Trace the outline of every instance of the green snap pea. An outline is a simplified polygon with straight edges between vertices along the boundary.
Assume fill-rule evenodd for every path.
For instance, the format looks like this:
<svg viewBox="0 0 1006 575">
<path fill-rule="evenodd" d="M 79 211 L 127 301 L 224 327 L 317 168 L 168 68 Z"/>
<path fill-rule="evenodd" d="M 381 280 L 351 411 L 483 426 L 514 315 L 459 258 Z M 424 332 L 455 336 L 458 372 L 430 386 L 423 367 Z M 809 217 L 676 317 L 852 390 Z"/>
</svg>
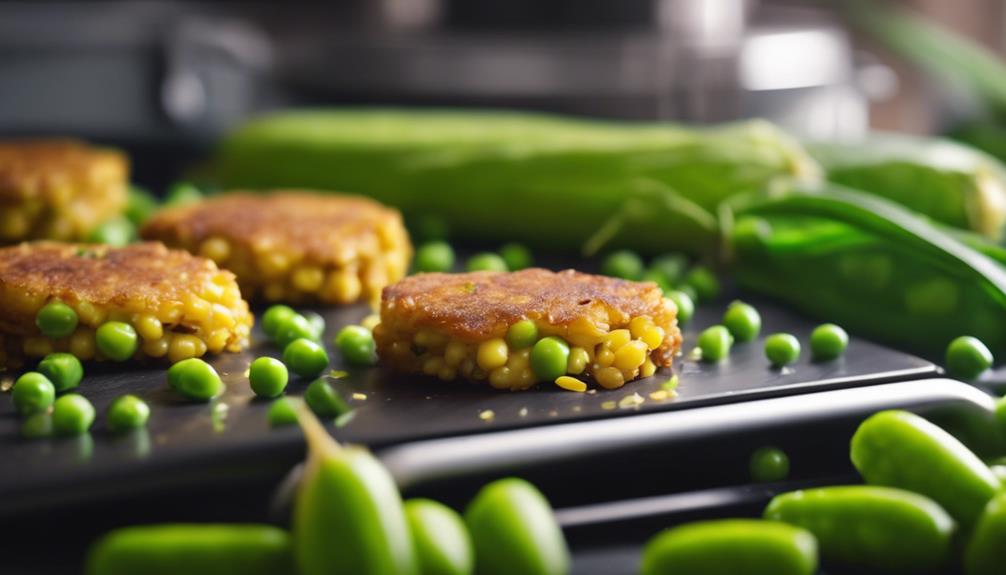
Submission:
<svg viewBox="0 0 1006 575">
<path fill-rule="evenodd" d="M 330 575 L 340 573 L 359 575 L 419 575 L 418 564 L 400 494 L 394 480 L 380 462 L 364 448 L 353 446 L 339 446 L 311 413 L 300 412 L 300 422 L 308 443 L 308 457 L 295 500 L 292 525 L 295 558 L 301 575 Z"/>
<path fill-rule="evenodd" d="M 320 374 L 329 364 L 329 358 L 324 348 L 316 342 L 302 337 L 292 342 L 285 347 L 283 354 L 283 362 L 295 373 L 303 377 L 314 377 Z"/>
<path fill-rule="evenodd" d="M 836 359 L 844 354 L 848 345 L 849 337 L 845 330 L 839 326 L 834 324 L 828 323 L 816 327 L 812 332 L 810 338 L 812 357 L 815 361 L 828 361 Z"/>
<path fill-rule="evenodd" d="M 480 575 L 507 575 L 519 573 L 523 575 L 567 575 L 570 564 L 569 550 L 561 529 L 546 498 L 532 484 L 517 478 L 507 478 L 495 481 L 483 487 L 466 509 L 464 517 L 475 548 L 476 570 Z"/>
<path fill-rule="evenodd" d="M 792 364 L 799 359 L 801 348 L 799 341 L 795 336 L 787 333 L 777 333 L 769 336 L 765 339 L 764 350 L 766 356 L 773 366 L 780 367 Z"/>
<path fill-rule="evenodd" d="M 787 454 L 781 449 L 774 447 L 763 447 L 754 451 L 751 456 L 749 464 L 749 468 L 752 479 L 757 482 L 771 482 L 780 481 L 789 476 L 790 464 Z"/>
<path fill-rule="evenodd" d="M 777 522 L 745 519 L 727 519 L 706 521 L 687 524 L 664 531 L 649 541 L 644 549 L 641 570 L 642 575 L 677 575 L 681 574 L 722 575 L 812 575 L 817 572 L 817 544 L 813 535 L 805 529 Z"/>
<path fill-rule="evenodd" d="M 367 366 L 377 364 L 376 344 L 372 332 L 364 327 L 357 325 L 351 325 L 343 328 L 337 335 L 335 342 L 345 360 L 352 365 Z"/>
<path fill-rule="evenodd" d="M 530 362 L 533 372 L 538 379 L 544 381 L 553 381 L 566 373 L 569 355 L 569 345 L 559 337 L 551 336 L 538 340 L 531 349 Z"/>
<path fill-rule="evenodd" d="M 630 280 L 637 280 L 642 277 L 644 270 L 644 265 L 642 260 L 635 252 L 628 250 L 621 250 L 609 254 L 604 260 L 601 265 L 601 273 L 607 276 L 620 278 Z"/>
<path fill-rule="evenodd" d="M 272 357 L 259 357 L 250 364 L 249 371 L 249 382 L 254 393 L 260 397 L 272 398 L 277 397 L 283 393 L 288 382 L 289 377 L 286 365 L 282 362 Z"/>
<path fill-rule="evenodd" d="M 149 405 L 140 398 L 130 393 L 117 398 L 110 404 L 106 416 L 108 428 L 114 432 L 122 432 L 146 426 L 151 412 Z"/>
<path fill-rule="evenodd" d="M 283 530 L 269 525 L 241 524 L 164 524 L 122 528 L 111 532 L 94 544 L 88 552 L 86 574 L 91 575 L 247 575 L 282 575 L 294 572 L 290 535 Z"/>
<path fill-rule="evenodd" d="M 261 323 L 263 330 L 268 337 L 275 339 L 282 325 L 298 314 L 291 307 L 280 304 L 271 306 L 263 313 Z"/>
<path fill-rule="evenodd" d="M 999 494 L 987 504 L 977 523 L 965 550 L 964 564 L 966 575 L 1001 575 L 1006 565 L 1006 494 Z"/>
<path fill-rule="evenodd" d="M 279 327 L 274 341 L 280 348 L 284 348 L 292 342 L 301 338 L 313 340 L 318 339 L 317 326 L 311 324 L 310 320 L 302 314 L 295 314 L 281 323 Z"/>
<path fill-rule="evenodd" d="M 168 206 L 178 206 L 190 204 L 197 202 L 203 199 L 203 194 L 199 187 L 190 182 L 184 181 L 180 181 L 172 184 L 168 189 L 165 196 L 164 204 Z"/>
<path fill-rule="evenodd" d="M 93 243 L 106 244 L 115 247 L 123 247 L 134 241 L 137 237 L 137 232 L 136 227 L 127 217 L 116 217 L 103 222 L 89 232 L 87 239 L 88 242 Z"/>
<path fill-rule="evenodd" d="M 712 301 L 719 297 L 721 289 L 719 281 L 716 275 L 708 268 L 704 266 L 695 266 L 689 271 L 683 282 L 694 289 L 700 303 Z"/>
<path fill-rule="evenodd" d="M 428 499 L 412 499 L 405 502 L 404 507 L 419 565 L 419 575 L 471 575 L 474 571 L 475 562 L 473 545 L 463 519 L 458 513 L 442 504 Z"/>
<path fill-rule="evenodd" d="M 295 404 L 288 398 L 282 397 L 272 402 L 267 412 L 267 420 L 270 427 L 276 427 L 296 424 L 298 420 Z"/>
<path fill-rule="evenodd" d="M 691 320 L 694 314 L 695 306 L 693 298 L 683 291 L 677 290 L 672 290 L 666 295 L 675 305 L 677 309 L 677 319 L 679 324 L 683 326 L 688 324 Z"/>
<path fill-rule="evenodd" d="M 79 319 L 74 309 L 67 305 L 61 302 L 52 302 L 42 307 L 38 312 L 36 316 L 35 323 L 41 333 L 47 337 L 56 339 L 66 337 L 72 334 L 76 329 L 78 325 Z"/>
<path fill-rule="evenodd" d="M 503 258 L 497 254 L 489 252 L 483 252 L 473 256 L 467 261 L 466 268 L 468 272 L 483 271 L 487 271 L 504 272 L 508 271 L 507 265 Z"/>
<path fill-rule="evenodd" d="M 44 357 L 37 367 L 38 372 L 43 374 L 54 386 L 57 392 L 61 392 L 78 387 L 83 377 L 83 368 L 79 359 L 71 353 L 51 353 Z"/>
<path fill-rule="evenodd" d="M 722 321 L 723 325 L 727 328 L 738 342 L 746 342 L 751 341 L 758 337 L 761 329 L 762 321 L 759 312 L 752 306 L 743 302 L 735 301 L 729 305 L 725 313 Z"/>
<path fill-rule="evenodd" d="M 955 377 L 966 380 L 971 380 L 976 378 L 992 366 L 994 360 L 991 352 L 980 339 L 969 336 L 960 336 L 952 341 L 947 348 L 945 360 L 948 373 Z"/>
<path fill-rule="evenodd" d="M 100 325 L 96 332 L 96 345 L 99 351 L 107 358 L 119 362 L 128 360 L 133 356 L 138 347 L 138 336 L 133 326 L 127 323 L 115 321 L 110 321 Z"/>
<path fill-rule="evenodd" d="M 159 206 L 157 198 L 150 192 L 144 188 L 136 185 L 130 185 L 127 199 L 127 203 L 124 214 L 132 222 L 134 226 L 140 226 L 148 220 L 157 210 Z"/>
<path fill-rule="evenodd" d="M 510 271 L 517 271 L 531 267 L 534 263 L 533 257 L 529 249 L 521 243 L 508 243 L 500 248 L 500 254 Z"/>
<path fill-rule="evenodd" d="M 453 248 L 446 241 L 433 241 L 424 244 L 418 247 L 414 259 L 414 267 L 415 271 L 420 273 L 441 272 L 448 272 L 453 269 L 455 262 L 455 254 Z"/>
<path fill-rule="evenodd" d="M 914 414 L 903 411 L 892 410 L 876 413 L 859 426 L 851 442 L 851 457 L 853 464 L 869 484 L 906 489 L 931 498 L 943 507 L 966 529 L 972 526 L 989 500 L 1002 488 L 1002 484 L 992 471 L 973 453 L 957 439 L 937 426 Z"/>
<path fill-rule="evenodd" d="M 27 439 L 34 439 L 51 437 L 53 433 L 52 418 L 49 413 L 39 412 L 28 416 L 24 420 L 20 428 L 20 432 L 21 436 Z"/>
<path fill-rule="evenodd" d="M 224 386 L 219 376 L 214 368 L 204 361 L 198 358 L 190 358 L 174 364 L 168 369 L 168 383 L 177 392 L 189 399 L 196 401 L 207 401 L 221 394 L 224 390 Z"/>
<path fill-rule="evenodd" d="M 329 383 L 323 379 L 317 379 L 311 383 L 305 391 L 304 399 L 309 408 L 320 417 L 331 418 L 337 417 L 349 411 L 349 407 L 341 397 Z"/>
<path fill-rule="evenodd" d="M 952 549 L 951 540 L 956 528 L 955 522 L 937 503 L 926 497 L 899 489 L 870 486 L 837 486 L 791 492 L 775 497 L 765 510 L 763 517 L 807 529 L 816 537 L 823 560 L 849 566 L 876 569 L 888 572 L 923 573 L 940 571 L 947 565 Z"/>
<path fill-rule="evenodd" d="M 81 435 L 89 430 L 95 419 L 95 410 L 91 402 L 81 395 L 71 392 L 60 397 L 53 403 L 52 418 L 52 424 L 53 432 L 57 435 L 70 436 Z"/>
<path fill-rule="evenodd" d="M 47 411 L 54 401 L 56 392 L 55 387 L 43 374 L 36 372 L 26 372 L 16 379 L 12 392 L 12 398 L 16 409 L 22 416 Z"/>
<path fill-rule="evenodd" d="M 697 340 L 697 345 L 701 352 L 703 361 L 708 362 L 717 362 L 721 361 L 727 357 L 733 344 L 734 338 L 727 328 L 721 325 L 714 325 L 701 332 Z"/>
<path fill-rule="evenodd" d="M 538 329 L 534 321 L 526 319 L 517 322 L 508 327 L 505 340 L 511 349 L 523 349 L 531 347 L 538 341 Z"/>
</svg>

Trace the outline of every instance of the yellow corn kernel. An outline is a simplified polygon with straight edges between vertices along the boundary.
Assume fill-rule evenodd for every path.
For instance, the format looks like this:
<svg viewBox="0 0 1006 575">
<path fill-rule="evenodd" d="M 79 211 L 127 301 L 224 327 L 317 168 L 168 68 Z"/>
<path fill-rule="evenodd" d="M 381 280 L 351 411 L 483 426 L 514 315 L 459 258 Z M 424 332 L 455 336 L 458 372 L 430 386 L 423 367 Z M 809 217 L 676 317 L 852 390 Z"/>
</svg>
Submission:
<svg viewBox="0 0 1006 575">
<path fill-rule="evenodd" d="M 184 317 L 191 321 L 200 322 L 206 321 L 210 316 L 212 312 L 212 304 L 204 299 L 191 295 L 186 300 L 184 306 Z"/>
<path fill-rule="evenodd" d="M 643 334 L 651 327 L 654 325 L 652 319 L 648 316 L 636 316 L 630 321 L 629 328 L 632 338 L 637 339 L 641 339 Z"/>
<path fill-rule="evenodd" d="M 508 389 L 511 387 L 512 373 L 510 369 L 504 365 L 497 367 L 489 372 L 489 381 L 491 386 L 497 389 Z"/>
<path fill-rule="evenodd" d="M 212 331 L 206 341 L 206 346 L 208 350 L 214 353 L 217 353 L 223 350 L 230 338 L 230 334 L 227 328 L 220 328 Z"/>
<path fill-rule="evenodd" d="M 132 319 L 132 315 L 127 311 L 118 309 L 114 309 L 108 313 L 108 321 L 115 321 L 119 322 L 130 323 Z"/>
<path fill-rule="evenodd" d="M 168 351 L 168 358 L 171 363 L 176 363 L 183 360 L 203 355 L 199 351 L 201 347 L 205 353 L 205 345 L 200 339 L 193 335 L 187 334 L 174 334 L 171 338 Z"/>
<path fill-rule="evenodd" d="M 437 349 L 444 347 L 448 342 L 447 336 L 438 332 L 424 329 L 417 332 L 414 337 L 413 340 L 416 345 L 424 348 Z"/>
<path fill-rule="evenodd" d="M 584 371 L 589 361 L 589 356 L 585 348 L 578 347 L 571 348 L 567 363 L 567 373 L 574 374 L 579 374 Z"/>
<path fill-rule="evenodd" d="M 48 338 L 41 336 L 33 336 L 25 339 L 23 343 L 23 350 L 26 355 L 30 357 L 41 357 L 49 354 L 53 352 L 53 347 L 52 343 Z"/>
<path fill-rule="evenodd" d="M 642 341 L 646 344 L 647 348 L 651 350 L 656 349 L 662 345 L 665 335 L 665 331 L 661 328 L 656 326 L 652 326 L 643 333 L 640 339 Z"/>
<path fill-rule="evenodd" d="M 606 367 L 611 366 L 614 361 L 615 355 L 607 346 L 602 346 L 599 352 L 597 352 L 595 357 L 596 363 L 602 367 Z"/>
<path fill-rule="evenodd" d="M 162 337 L 162 338 L 143 341 L 142 350 L 145 355 L 156 358 L 162 357 L 167 354 L 169 347 L 169 342 L 168 338 Z"/>
<path fill-rule="evenodd" d="M 282 275 L 286 272 L 290 265 L 290 260 L 284 253 L 272 251 L 259 255 L 257 260 L 258 266 L 262 274 L 266 277 L 277 277 Z"/>
<path fill-rule="evenodd" d="M 555 380 L 555 384 L 561 388 L 571 391 L 578 392 L 585 392 L 587 388 L 586 384 L 584 382 L 569 376 L 560 376 Z"/>
<path fill-rule="evenodd" d="M 413 354 L 408 344 L 404 342 L 392 342 L 390 349 L 390 355 L 394 360 L 401 361 L 412 360 Z"/>
<path fill-rule="evenodd" d="M 278 301 L 284 299 L 285 289 L 281 283 L 270 283 L 265 285 L 263 292 L 263 297 L 269 301 Z"/>
<path fill-rule="evenodd" d="M 506 342 L 501 338 L 494 338 L 484 342 L 479 345 L 477 353 L 477 364 L 483 370 L 489 372 L 506 365 L 508 357 L 508 350 Z"/>
<path fill-rule="evenodd" d="M 301 266 L 294 271 L 291 278 L 292 285 L 301 291 L 311 293 L 318 291 L 324 282 L 325 276 L 322 270 L 316 266 Z"/>
<path fill-rule="evenodd" d="M 158 340 L 163 336 L 164 332 L 162 322 L 153 316 L 147 314 L 143 314 L 136 317 L 132 322 L 138 334 L 145 340 Z"/>
<path fill-rule="evenodd" d="M 529 367 L 516 374 L 516 382 L 512 388 L 515 389 L 526 389 L 534 385 L 537 381 L 533 372 Z"/>
<path fill-rule="evenodd" d="M 84 360 L 88 360 L 93 358 L 95 354 L 95 337 L 93 331 L 86 329 L 77 329 L 70 337 L 70 352 L 79 359 Z"/>
<path fill-rule="evenodd" d="M 231 246 L 227 240 L 219 237 L 211 237 L 202 242 L 199 249 L 199 254 L 204 257 L 210 259 L 219 264 L 227 260 L 231 252 Z"/>
<path fill-rule="evenodd" d="M 452 340 L 447 344 L 444 355 L 445 361 L 446 364 L 451 367 L 458 367 L 468 356 L 468 347 L 462 342 L 456 340 Z"/>
<path fill-rule="evenodd" d="M 225 292 L 225 287 L 213 282 L 206 282 L 200 294 L 203 299 L 212 302 L 218 302 L 222 299 Z"/>
<path fill-rule="evenodd" d="M 647 349 L 646 344 L 641 341 L 635 340 L 627 343 L 618 349 L 614 354 L 613 366 L 624 372 L 630 372 L 636 369 L 643 364 L 647 357 Z"/>
<path fill-rule="evenodd" d="M 437 374 L 444 365 L 444 361 L 442 357 L 428 357 L 423 363 L 422 370 L 424 374 L 433 376 Z"/>
<path fill-rule="evenodd" d="M 330 299 L 338 303 L 349 303 L 357 300 L 362 293 L 363 287 L 359 278 L 353 269 L 347 269 L 340 271 L 332 272 L 327 277 L 323 291 L 323 297 Z"/>
<path fill-rule="evenodd" d="M 230 329 L 235 325 L 236 321 L 231 310 L 225 306 L 218 304 L 212 304 L 213 316 L 213 320 L 212 322 L 214 327 Z"/>
<path fill-rule="evenodd" d="M 456 368 L 444 365 L 437 373 L 438 378 L 444 381 L 450 381 L 456 378 L 457 373 Z"/>
<path fill-rule="evenodd" d="M 46 299 L 45 293 L 34 293 L 29 291 L 15 290 L 8 290 L 5 303 L 10 308 L 17 312 L 27 315 L 34 316 L 37 311 L 42 307 Z"/>
<path fill-rule="evenodd" d="M 377 314 L 370 314 L 360 321 L 362 326 L 371 331 L 373 331 L 376 326 L 381 323 L 381 317 Z"/>
<path fill-rule="evenodd" d="M 81 323 L 93 327 L 97 327 L 104 322 L 106 315 L 106 311 L 86 301 L 81 301 L 76 304 L 75 309 Z"/>
<path fill-rule="evenodd" d="M 616 351 L 632 339 L 631 332 L 627 329 L 618 329 L 610 332 L 605 339 L 612 351 Z"/>
<path fill-rule="evenodd" d="M 241 295 L 240 288 L 236 285 L 231 285 L 226 287 L 220 299 L 219 303 L 233 308 L 241 302 Z"/>
<path fill-rule="evenodd" d="M 173 324 L 177 323 L 181 320 L 183 309 L 181 302 L 175 301 L 164 301 L 159 306 L 157 316 L 162 323 L 163 324 Z"/>
<path fill-rule="evenodd" d="M 17 240 L 25 237 L 29 232 L 31 225 L 29 215 L 21 210 L 6 208 L 0 211 L 0 238 L 7 240 Z"/>
<path fill-rule="evenodd" d="M 465 358 L 461 363 L 459 367 L 460 373 L 466 377 L 474 377 L 474 373 L 477 369 L 475 362 L 472 358 Z"/>
<path fill-rule="evenodd" d="M 622 372 L 614 367 L 603 367 L 593 373 L 594 377 L 598 384 L 607 389 L 616 389 L 622 387 L 625 381 Z"/>
<path fill-rule="evenodd" d="M 656 366 L 650 358 L 647 358 L 646 360 L 640 368 L 640 372 L 639 373 L 640 377 L 649 377 L 653 375 L 656 371 Z"/>
</svg>

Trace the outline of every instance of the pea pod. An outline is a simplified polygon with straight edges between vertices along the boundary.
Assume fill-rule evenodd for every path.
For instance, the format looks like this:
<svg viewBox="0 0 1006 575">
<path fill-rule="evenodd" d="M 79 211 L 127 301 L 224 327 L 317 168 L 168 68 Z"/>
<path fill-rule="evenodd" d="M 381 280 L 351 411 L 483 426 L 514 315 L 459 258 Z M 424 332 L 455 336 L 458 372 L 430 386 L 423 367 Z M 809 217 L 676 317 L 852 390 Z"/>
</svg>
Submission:
<svg viewBox="0 0 1006 575">
<path fill-rule="evenodd" d="M 955 529 L 955 522 L 940 506 L 927 497 L 899 489 L 869 486 L 836 486 L 785 493 L 774 498 L 763 513 L 765 518 L 805 528 L 816 536 L 824 560 L 851 566 L 883 569 L 887 572 L 922 573 L 938 571 L 947 564 L 951 551 L 951 539 Z"/>
<path fill-rule="evenodd" d="M 920 417 L 909 412 L 892 410 L 880 412 L 870 417 L 860 425 L 853 437 L 851 445 L 852 462 L 869 484 L 906 489 L 931 498 L 944 508 L 967 530 L 972 526 L 989 500 L 1002 488 L 1002 484 L 988 466 L 957 439 L 942 429 Z"/>
<path fill-rule="evenodd" d="M 477 572 L 481 575 L 565 575 L 570 569 L 569 551 L 561 530 L 545 497 L 530 483 L 515 477 L 495 481 L 482 488 L 466 509 L 465 519 L 475 547 Z"/>
<path fill-rule="evenodd" d="M 1000 494 L 989 502 L 985 508 L 966 547 L 965 554 L 965 571 L 967 575 L 1000 575 L 1006 568 L 1006 494 Z"/>
<path fill-rule="evenodd" d="M 405 502 L 405 510 L 420 567 L 420 575 L 470 575 L 474 570 L 475 562 L 471 538 L 461 517 L 453 510 L 435 501 L 427 499 L 413 499 Z"/>
<path fill-rule="evenodd" d="M 776 522 L 740 519 L 701 521 L 665 530 L 649 541 L 644 549 L 641 570 L 642 575 L 668 575 L 691 574 L 714 575 L 811 575 L 817 571 L 817 544 L 813 535 L 804 529 Z"/>
<path fill-rule="evenodd" d="M 281 529 L 265 525 L 185 524 L 166 524 L 123 528 L 111 532 L 92 546 L 88 555 L 86 572 L 90 575 L 238 575 L 291 575 L 295 573 L 289 533 Z"/>
<path fill-rule="evenodd" d="M 364 448 L 353 446 L 340 447 L 306 408 L 302 407 L 299 413 L 299 421 L 308 442 L 308 457 L 303 478 L 295 499 L 293 519 L 294 552 L 301 575 L 328 575 L 339 573 L 358 575 L 417 575 L 418 568 L 401 498 L 393 479 L 379 461 Z"/>
</svg>

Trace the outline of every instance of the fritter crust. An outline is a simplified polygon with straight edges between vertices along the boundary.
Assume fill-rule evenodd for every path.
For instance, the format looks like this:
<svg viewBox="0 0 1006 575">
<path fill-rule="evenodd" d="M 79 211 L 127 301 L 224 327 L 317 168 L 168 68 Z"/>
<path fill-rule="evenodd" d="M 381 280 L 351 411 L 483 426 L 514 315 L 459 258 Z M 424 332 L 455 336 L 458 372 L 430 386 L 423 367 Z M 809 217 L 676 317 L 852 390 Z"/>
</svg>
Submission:
<svg viewBox="0 0 1006 575">
<path fill-rule="evenodd" d="M 20 200 L 33 197 L 58 195 L 68 188 L 87 188 L 110 181 L 127 182 L 129 166 L 127 157 L 117 150 L 93 147 L 82 142 L 70 139 L 39 140 L 0 141 L 0 202 Z"/>
</svg>

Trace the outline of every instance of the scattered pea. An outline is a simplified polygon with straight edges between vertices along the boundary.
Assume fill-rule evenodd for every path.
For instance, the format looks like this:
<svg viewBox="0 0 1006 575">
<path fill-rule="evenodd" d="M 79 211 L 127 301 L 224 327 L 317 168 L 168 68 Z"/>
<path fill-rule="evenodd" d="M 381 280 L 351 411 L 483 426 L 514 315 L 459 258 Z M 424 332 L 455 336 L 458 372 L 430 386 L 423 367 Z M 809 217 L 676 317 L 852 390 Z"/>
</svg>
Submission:
<svg viewBox="0 0 1006 575">
<path fill-rule="evenodd" d="M 455 254 L 453 249 L 447 242 L 441 241 L 434 241 L 423 244 L 417 249 L 414 260 L 414 267 L 416 272 L 426 273 L 427 272 L 448 272 L 452 270 L 455 262 Z"/>
<path fill-rule="evenodd" d="M 420 575 L 472 575 L 475 562 L 473 544 L 463 519 L 453 510 L 438 502 L 427 499 L 410 499 L 404 503 L 404 509 L 420 568 Z"/>
<path fill-rule="evenodd" d="M 751 456 L 749 464 L 750 475 L 753 481 L 760 482 L 773 482 L 780 481 L 788 477 L 790 468 L 790 464 L 789 459 L 786 453 L 780 449 L 775 447 L 763 447 L 754 451 Z"/>
<path fill-rule="evenodd" d="M 681 281 L 684 275 L 688 265 L 688 260 L 684 255 L 678 254 L 666 254 L 657 257 L 652 260 L 649 267 L 650 272 L 662 277 L 664 281 L 673 286 Z"/>
<path fill-rule="evenodd" d="M 285 347 L 283 354 L 283 361 L 291 371 L 303 377 L 314 377 L 320 374 L 329 364 L 329 358 L 324 348 L 316 342 L 305 338 L 301 338 L 293 341 Z"/>
<path fill-rule="evenodd" d="M 127 245 L 134 241 L 137 237 L 137 231 L 135 225 L 128 219 L 124 217 L 117 217 L 105 221 L 91 230 L 87 237 L 88 242 L 93 243 L 106 244 L 115 247 L 122 247 Z"/>
<path fill-rule="evenodd" d="M 691 320 L 694 314 L 695 308 L 693 298 L 683 291 L 677 290 L 672 290 L 666 295 L 675 305 L 677 309 L 677 319 L 679 324 L 683 326 L 688 324 Z"/>
<path fill-rule="evenodd" d="M 50 414 L 45 412 L 39 412 L 28 416 L 24 420 L 20 428 L 20 432 L 21 436 L 27 439 L 34 439 L 51 437 L 53 432 L 52 425 L 52 418 Z"/>
<path fill-rule="evenodd" d="M 96 330 L 96 345 L 99 351 L 106 357 L 114 361 L 125 361 L 132 357 L 138 348 L 138 339 L 136 331 L 130 324 L 116 321 L 111 321 L 103 324 Z"/>
<path fill-rule="evenodd" d="M 301 314 L 307 319 L 314 335 L 312 339 L 314 341 L 322 341 L 326 327 L 326 322 L 323 316 L 319 313 L 312 311 L 308 311 Z"/>
<path fill-rule="evenodd" d="M 251 388 L 257 396 L 271 398 L 281 395 L 285 390 L 289 377 L 286 365 L 282 362 L 272 357 L 259 357 L 250 364 L 249 371 L 249 379 Z"/>
<path fill-rule="evenodd" d="M 828 323 L 820 325 L 814 329 L 811 335 L 810 340 L 812 356 L 815 361 L 827 361 L 836 359 L 844 354 L 847 347 L 849 339 L 848 335 L 844 329 L 837 325 Z"/>
<path fill-rule="evenodd" d="M 778 333 L 768 336 L 765 341 L 764 350 L 765 354 L 774 367 L 782 367 L 793 363 L 799 358 L 801 347 L 798 339 L 792 335 L 787 333 Z"/>
<path fill-rule="evenodd" d="M 224 386 L 219 376 L 213 367 L 199 358 L 190 358 L 174 364 L 168 369 L 168 382 L 173 389 L 187 398 L 197 401 L 208 401 L 223 392 Z"/>
<path fill-rule="evenodd" d="M 71 436 L 86 433 L 93 423 L 95 418 L 95 410 L 92 404 L 84 396 L 71 392 L 60 397 L 53 403 L 52 420 L 53 432 L 57 435 Z"/>
<path fill-rule="evenodd" d="M 473 256 L 467 261 L 466 268 L 468 272 L 481 271 L 489 271 L 504 272 L 508 271 L 506 262 L 497 254 L 489 252 L 483 252 Z"/>
<path fill-rule="evenodd" d="M 529 249 L 523 245 L 518 243 L 508 243 L 500 248 L 500 254 L 510 271 L 518 271 L 532 266 L 534 262 L 533 257 Z"/>
<path fill-rule="evenodd" d="M 631 280 L 637 280 L 641 278 L 644 270 L 644 265 L 642 260 L 636 253 L 629 250 L 621 250 L 609 254 L 602 263 L 601 268 L 601 274 L 608 276 Z"/>
<path fill-rule="evenodd" d="M 691 286 L 683 283 L 676 286 L 675 290 L 688 296 L 693 303 L 699 303 L 698 296 L 696 290 Z"/>
<path fill-rule="evenodd" d="M 706 362 L 719 362 L 726 358 L 729 354 L 734 341 L 734 338 L 727 328 L 721 325 L 714 325 L 701 332 L 697 340 L 697 344 L 702 354 L 702 360 Z"/>
<path fill-rule="evenodd" d="M 73 308 L 61 302 L 51 302 L 40 309 L 36 316 L 35 322 L 37 327 L 44 336 L 57 339 L 69 336 L 76 330 L 79 320 L 77 315 Z"/>
<path fill-rule="evenodd" d="M 311 383 L 305 391 L 304 398 L 308 406 L 314 413 L 320 417 L 333 418 L 348 412 L 350 408 L 329 383 L 323 379 L 317 379 Z"/>
<path fill-rule="evenodd" d="M 285 396 L 275 400 L 271 403 L 267 413 L 267 419 L 270 427 L 276 427 L 290 425 L 294 425 L 298 423 L 298 417 L 296 408 L 291 400 Z"/>
<path fill-rule="evenodd" d="M 185 205 L 197 202 L 203 199 L 203 194 L 197 186 L 190 182 L 185 181 L 181 181 L 173 184 L 169 187 L 165 197 L 164 204 L 170 206 L 178 206 Z"/>
<path fill-rule="evenodd" d="M 530 361 L 532 370 L 537 378 L 544 381 L 552 381 L 566 373 L 570 350 L 568 344 L 560 338 L 553 336 L 540 339 L 533 347 L 530 354 Z"/>
<path fill-rule="evenodd" d="M 721 290 L 719 281 L 715 274 L 708 268 L 704 266 L 696 266 L 690 270 L 683 282 L 694 289 L 699 302 L 702 303 L 715 300 L 719 295 Z"/>
<path fill-rule="evenodd" d="M 752 306 L 744 302 L 736 301 L 728 306 L 723 318 L 723 324 L 731 333 L 737 342 L 746 342 L 751 341 L 758 337 L 761 329 L 762 321 L 759 312 Z"/>
<path fill-rule="evenodd" d="M 158 200 L 146 189 L 136 185 L 130 185 L 127 200 L 127 204 L 125 210 L 125 216 L 132 222 L 134 226 L 140 226 L 154 214 L 158 208 Z"/>
<path fill-rule="evenodd" d="M 651 269 L 644 272 L 643 276 L 641 277 L 641 281 L 649 281 L 657 284 L 658 287 L 664 295 L 673 290 L 672 284 L 666 281 L 663 275 Z"/>
<path fill-rule="evenodd" d="M 71 353 L 52 353 L 44 357 L 37 367 L 37 371 L 44 375 L 54 385 L 56 392 L 63 392 L 78 386 L 83 378 L 83 368 L 79 359 Z"/>
<path fill-rule="evenodd" d="M 126 394 L 115 399 L 110 405 L 106 415 L 107 427 L 114 432 L 122 432 L 143 427 L 147 424 L 151 411 L 149 405 L 140 398 L 131 394 Z"/>
<path fill-rule="evenodd" d="M 308 319 L 304 316 L 299 314 L 295 314 L 282 323 L 281 323 L 274 341 L 279 347 L 284 348 L 295 340 L 303 338 L 312 340 L 316 338 L 316 326 L 312 325 Z"/>
<path fill-rule="evenodd" d="M 364 366 L 374 365 L 377 361 L 376 346 L 372 332 L 361 326 L 351 325 L 343 328 L 336 337 L 335 342 L 344 358 L 349 364 Z"/>
<path fill-rule="evenodd" d="M 509 347 L 513 349 L 522 349 L 530 347 L 538 340 L 538 330 L 536 324 L 531 320 L 525 319 L 511 325 L 508 329 L 506 335 L 506 341 Z"/>
<path fill-rule="evenodd" d="M 985 344 L 977 338 L 969 336 L 960 336 L 952 341 L 947 348 L 945 361 L 948 373 L 955 377 L 966 380 L 971 380 L 976 378 L 992 366 L 994 360 L 991 352 Z"/>
<path fill-rule="evenodd" d="M 20 414 L 25 415 L 47 411 L 54 401 L 56 392 L 54 384 L 42 374 L 37 372 L 25 372 L 15 382 L 12 393 L 12 399 L 17 410 Z"/>
<path fill-rule="evenodd" d="M 297 314 L 291 307 L 280 304 L 271 306 L 263 313 L 261 322 L 263 331 L 271 338 L 275 338 L 284 324 Z"/>
</svg>

